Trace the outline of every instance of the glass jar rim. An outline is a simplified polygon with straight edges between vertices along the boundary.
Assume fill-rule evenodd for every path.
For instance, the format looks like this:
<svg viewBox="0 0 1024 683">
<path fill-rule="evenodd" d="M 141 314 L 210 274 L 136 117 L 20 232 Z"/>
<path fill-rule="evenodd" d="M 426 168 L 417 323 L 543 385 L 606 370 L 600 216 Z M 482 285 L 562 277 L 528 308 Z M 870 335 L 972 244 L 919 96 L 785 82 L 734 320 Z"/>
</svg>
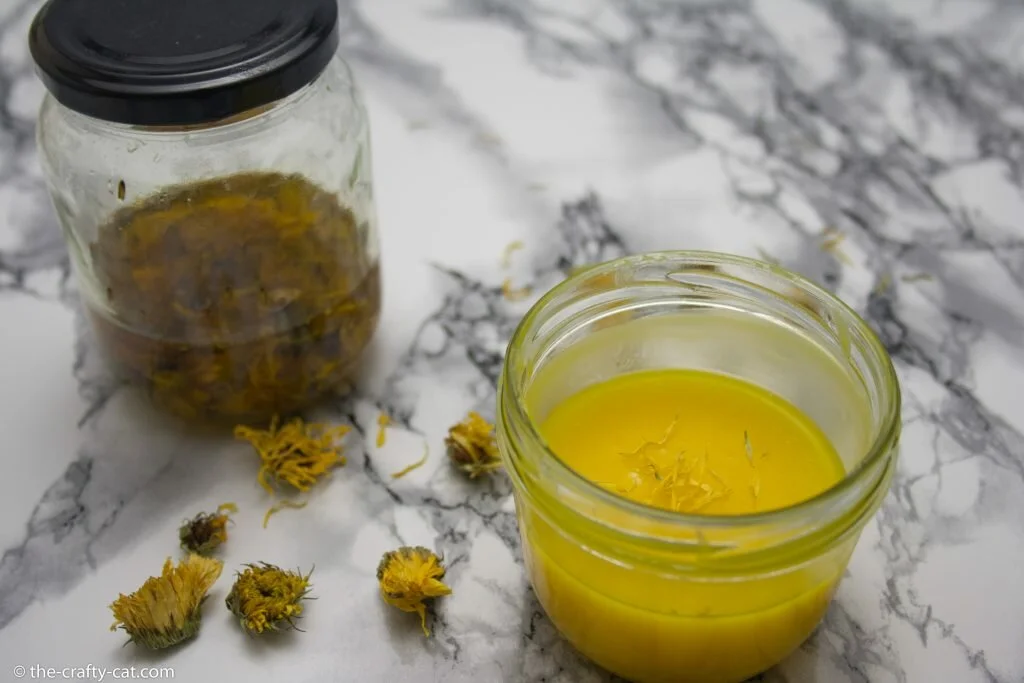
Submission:
<svg viewBox="0 0 1024 683">
<path fill-rule="evenodd" d="M 900 429 L 900 387 L 891 359 L 878 337 L 861 316 L 842 300 L 798 273 L 777 265 L 747 257 L 719 252 L 696 250 L 667 250 L 626 256 L 588 267 L 557 284 L 542 296 L 521 319 L 510 339 L 501 377 L 500 396 L 509 391 L 511 401 L 499 398 L 499 415 L 503 417 L 507 407 L 518 424 L 525 425 L 526 436 L 539 451 L 546 463 L 553 465 L 559 484 L 567 485 L 576 492 L 623 512 L 670 526 L 693 528 L 733 528 L 805 519 L 830 508 L 833 503 L 848 494 L 885 463 L 891 454 Z M 803 290 L 841 314 L 861 333 L 884 375 L 883 383 L 889 394 L 887 408 L 874 432 L 867 454 L 836 483 L 813 497 L 785 507 L 759 512 L 736 515 L 720 515 L 685 513 L 659 508 L 618 495 L 588 480 L 563 462 L 549 447 L 529 414 L 524 393 L 512 374 L 525 360 L 520 356 L 524 338 L 531 333 L 545 311 L 562 295 L 595 276 L 605 275 L 625 266 L 670 262 L 733 266 L 771 275 Z"/>
<path fill-rule="evenodd" d="M 240 136 L 251 134 L 291 116 L 296 106 L 302 106 L 305 101 L 313 97 L 317 86 L 316 80 L 285 96 L 265 104 L 246 110 L 225 118 L 189 125 L 142 125 L 106 120 L 65 107 L 49 92 L 44 99 L 44 106 L 57 107 L 60 115 L 84 130 L 109 137 L 145 142 L 180 141 L 184 143 L 200 139 L 206 144 L 214 144 L 220 142 L 232 142 Z"/>
</svg>

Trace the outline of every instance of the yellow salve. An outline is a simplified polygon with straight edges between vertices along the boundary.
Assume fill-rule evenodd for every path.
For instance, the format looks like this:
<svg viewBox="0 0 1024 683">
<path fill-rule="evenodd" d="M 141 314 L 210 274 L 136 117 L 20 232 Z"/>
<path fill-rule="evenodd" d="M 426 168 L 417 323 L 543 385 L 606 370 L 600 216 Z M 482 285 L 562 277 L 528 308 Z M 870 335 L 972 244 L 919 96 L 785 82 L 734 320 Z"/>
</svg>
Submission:
<svg viewBox="0 0 1024 683">
<path fill-rule="evenodd" d="M 540 433 L 554 453 L 578 474 L 622 496 L 657 507 L 698 515 L 736 515 L 780 509 L 815 496 L 844 477 L 843 463 L 822 431 L 796 408 L 762 388 L 722 375 L 702 371 L 666 370 L 627 374 L 587 388 L 559 403 L 540 424 Z M 643 683 L 726 683 L 740 681 L 775 664 L 804 640 L 822 617 L 853 544 L 842 543 L 826 557 L 773 572 L 756 572 L 727 581 L 695 571 L 683 576 L 606 561 L 599 548 L 584 547 L 528 508 L 521 513 L 528 565 L 538 597 L 559 629 L 587 656 L 616 673 Z"/>
</svg>

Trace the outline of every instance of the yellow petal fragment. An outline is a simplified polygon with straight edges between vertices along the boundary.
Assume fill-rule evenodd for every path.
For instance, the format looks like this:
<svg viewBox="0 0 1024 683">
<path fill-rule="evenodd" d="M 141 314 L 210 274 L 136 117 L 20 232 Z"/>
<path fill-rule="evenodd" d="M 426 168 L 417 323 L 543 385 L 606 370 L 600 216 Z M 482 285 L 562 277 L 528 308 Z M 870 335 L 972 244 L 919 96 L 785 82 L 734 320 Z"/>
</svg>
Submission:
<svg viewBox="0 0 1024 683">
<path fill-rule="evenodd" d="M 263 519 L 262 526 L 266 530 L 269 521 L 272 516 L 285 509 L 302 509 L 307 505 L 308 501 L 296 502 L 289 500 L 283 500 L 268 509 Z"/>
<path fill-rule="evenodd" d="M 396 472 L 391 474 L 391 478 L 398 479 L 423 466 L 427 462 L 429 455 L 429 446 L 425 443 L 423 456 L 419 460 Z"/>
</svg>

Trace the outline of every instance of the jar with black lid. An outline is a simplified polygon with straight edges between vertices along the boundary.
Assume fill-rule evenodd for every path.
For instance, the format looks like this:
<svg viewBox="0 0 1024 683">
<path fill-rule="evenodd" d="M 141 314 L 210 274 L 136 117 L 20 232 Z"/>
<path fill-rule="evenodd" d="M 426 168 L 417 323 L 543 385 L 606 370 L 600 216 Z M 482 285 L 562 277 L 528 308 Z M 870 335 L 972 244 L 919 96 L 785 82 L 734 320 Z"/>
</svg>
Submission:
<svg viewBox="0 0 1024 683">
<path fill-rule="evenodd" d="M 49 0 L 37 14 L 30 31 L 30 49 L 48 93 L 39 114 L 38 143 L 41 163 L 67 241 L 83 299 L 105 355 L 130 379 L 144 386 L 156 403 L 188 418 L 248 420 L 299 410 L 347 383 L 376 326 L 380 307 L 379 259 L 367 116 L 350 70 L 338 54 L 337 0 Z"/>
</svg>

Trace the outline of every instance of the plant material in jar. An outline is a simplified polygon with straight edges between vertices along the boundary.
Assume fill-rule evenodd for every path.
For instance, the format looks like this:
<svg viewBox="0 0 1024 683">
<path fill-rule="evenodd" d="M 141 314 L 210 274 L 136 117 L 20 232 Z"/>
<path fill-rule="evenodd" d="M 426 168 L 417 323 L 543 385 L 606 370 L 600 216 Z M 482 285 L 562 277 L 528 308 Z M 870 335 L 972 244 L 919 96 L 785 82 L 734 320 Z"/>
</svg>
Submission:
<svg viewBox="0 0 1024 683">
<path fill-rule="evenodd" d="M 501 467 L 500 458 L 494 434 L 494 426 L 476 412 L 470 412 L 463 421 L 451 427 L 445 441 L 449 458 L 458 469 L 472 479 L 491 472 Z"/>
<path fill-rule="evenodd" d="M 430 636 L 430 631 L 426 623 L 426 600 L 451 594 L 451 590 L 442 580 L 446 572 L 441 559 L 427 548 L 406 546 L 384 554 L 378 566 L 377 575 L 382 597 L 386 603 L 403 611 L 418 614 L 421 621 L 421 627 L 425 635 Z"/>
<path fill-rule="evenodd" d="M 605 483 L 601 485 L 622 495 L 646 504 L 688 514 L 696 513 L 717 500 L 725 499 L 733 494 L 733 490 L 714 469 L 715 457 L 742 457 L 749 467 L 748 489 L 756 508 L 761 494 L 762 481 L 757 462 L 768 455 L 763 453 L 756 459 L 749 431 L 742 432 L 742 455 L 721 454 L 714 457 L 706 450 L 691 452 L 669 448 L 669 443 L 676 431 L 679 422 L 677 417 L 669 426 L 661 439 L 644 443 L 635 450 L 621 455 L 632 468 L 628 475 L 629 484 L 624 486 Z"/>
<path fill-rule="evenodd" d="M 311 586 L 309 579 L 312 572 L 305 574 L 281 569 L 273 565 L 263 562 L 258 565 L 249 563 L 243 572 L 239 573 L 225 602 L 227 607 L 238 620 L 242 628 L 250 635 L 259 635 L 268 631 L 277 631 L 284 625 L 297 630 L 294 622 L 303 612 L 303 600 L 307 599 Z"/>
<path fill-rule="evenodd" d="M 214 513 L 200 513 L 183 524 L 179 530 L 179 537 L 182 548 L 188 552 L 204 555 L 209 555 L 221 545 L 227 541 L 227 533 L 226 528 L 229 521 L 229 515 L 238 511 L 237 505 L 231 503 L 222 503 Z"/>
<path fill-rule="evenodd" d="M 167 189 L 119 209 L 107 224 L 101 225 L 89 251 L 102 295 L 89 302 L 100 340 L 111 359 L 128 379 L 143 384 L 155 402 L 186 418 L 263 419 L 273 414 L 292 412 L 345 383 L 375 327 L 379 311 L 379 266 L 365 244 L 365 229 L 337 198 L 298 175 L 259 172 L 234 175 Z"/>
<path fill-rule="evenodd" d="M 122 594 L 109 606 L 116 619 L 110 630 L 122 629 L 127 633 L 131 642 L 156 650 L 172 646 L 194 637 L 199 631 L 201 620 L 201 607 L 209 590 L 220 576 L 223 566 L 222 561 L 192 554 L 175 566 L 170 558 L 166 559 L 161 576 L 148 578 L 137 591 L 127 595 Z"/>
</svg>

